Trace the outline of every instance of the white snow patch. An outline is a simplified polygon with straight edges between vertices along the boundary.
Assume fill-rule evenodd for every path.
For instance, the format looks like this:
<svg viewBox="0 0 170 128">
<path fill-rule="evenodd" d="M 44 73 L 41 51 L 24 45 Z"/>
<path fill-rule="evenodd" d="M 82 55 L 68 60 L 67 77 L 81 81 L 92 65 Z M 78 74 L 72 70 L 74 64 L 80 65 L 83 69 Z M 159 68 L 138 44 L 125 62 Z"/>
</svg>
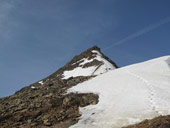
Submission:
<svg viewBox="0 0 170 128">
<path fill-rule="evenodd" d="M 74 65 L 82 61 L 83 59 L 80 60 L 72 64 L 73 65 Z"/>
<path fill-rule="evenodd" d="M 42 85 L 44 84 L 43 81 L 39 81 L 38 83 Z"/>
<path fill-rule="evenodd" d="M 67 79 L 71 77 L 84 76 L 91 76 L 92 72 L 95 72 L 93 71 L 97 68 L 94 66 L 86 68 L 78 67 L 72 70 L 68 71 L 66 71 L 63 73 L 64 77 L 63 79 Z"/>
<path fill-rule="evenodd" d="M 82 58 L 83 62 L 78 65 L 81 65 L 82 66 L 93 61 L 95 59 L 91 59 L 89 60 L 88 58 L 84 58 L 83 60 Z"/>
<path fill-rule="evenodd" d="M 31 89 L 35 89 L 36 87 L 35 86 L 31 86 Z"/>
<path fill-rule="evenodd" d="M 100 52 L 96 50 L 92 50 L 92 53 L 96 53 L 97 55 L 102 56 Z"/>
<path fill-rule="evenodd" d="M 99 94 L 99 103 L 95 105 L 90 105 L 79 109 L 82 114 L 78 123 L 69 128 L 118 128 L 139 122 L 145 119 L 150 119 L 160 115 L 165 115 L 170 114 L 170 69 L 166 61 L 170 58 L 170 56 L 166 56 L 141 63 L 114 70 L 98 76 L 90 80 L 73 87 L 67 92 L 89 93 L 90 92 Z"/>
<path fill-rule="evenodd" d="M 88 58 L 84 58 L 72 64 L 73 65 L 74 65 L 80 62 L 81 62 L 81 63 L 78 65 L 83 66 L 83 65 L 91 62 L 95 59 L 91 59 L 89 60 Z M 83 61 L 82 63 L 81 61 L 82 61 Z"/>
</svg>

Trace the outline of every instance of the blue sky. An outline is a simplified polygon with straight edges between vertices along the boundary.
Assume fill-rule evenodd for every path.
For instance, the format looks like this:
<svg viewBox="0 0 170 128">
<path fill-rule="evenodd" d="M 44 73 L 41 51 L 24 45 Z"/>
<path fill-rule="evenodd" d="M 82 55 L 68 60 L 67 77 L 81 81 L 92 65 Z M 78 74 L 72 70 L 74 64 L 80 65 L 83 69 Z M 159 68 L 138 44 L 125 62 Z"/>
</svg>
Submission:
<svg viewBox="0 0 170 128">
<path fill-rule="evenodd" d="M 94 45 L 98 45 L 104 53 L 120 66 L 125 66 L 131 64 L 166 55 L 170 55 L 170 0 L 14 0 L 0 0 L 0 97 L 6 96 L 12 94 L 21 88 L 39 80 L 49 75 L 65 64 L 67 62 L 74 56 Z"/>
</svg>

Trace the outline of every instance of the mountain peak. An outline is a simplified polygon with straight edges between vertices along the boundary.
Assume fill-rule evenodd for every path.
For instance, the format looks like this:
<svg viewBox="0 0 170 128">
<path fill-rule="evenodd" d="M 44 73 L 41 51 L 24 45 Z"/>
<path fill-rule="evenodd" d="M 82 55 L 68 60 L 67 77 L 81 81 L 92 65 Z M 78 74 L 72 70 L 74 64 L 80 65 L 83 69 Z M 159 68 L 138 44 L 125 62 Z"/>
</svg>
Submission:
<svg viewBox="0 0 170 128">
<path fill-rule="evenodd" d="M 89 51 L 96 50 L 100 52 L 101 51 L 99 47 L 95 45 L 94 46 L 86 50 L 87 51 Z"/>
<path fill-rule="evenodd" d="M 71 87 L 88 80 L 91 78 L 106 72 L 113 69 L 117 68 L 116 64 L 107 58 L 100 50 L 97 46 L 92 46 L 94 47 L 88 49 L 80 54 L 76 56 L 64 66 L 54 73 L 47 77 L 37 82 L 25 87 L 18 91 L 14 94 L 8 97 L 0 98 L 0 125 L 2 128 L 11 127 L 20 127 L 29 128 L 31 127 L 36 128 L 47 127 L 66 128 L 78 122 L 78 118 L 80 115 L 78 108 L 92 104 L 97 104 L 99 98 L 97 94 L 88 93 L 81 94 L 67 93 L 67 90 Z"/>
<path fill-rule="evenodd" d="M 62 68 L 60 70 L 60 75 L 62 79 L 67 79 L 71 77 L 84 76 L 94 76 L 105 73 L 106 72 L 110 70 L 118 68 L 118 66 L 101 52 L 100 48 L 96 46 L 94 46 L 92 47 L 81 53 L 81 54 L 76 56 Z"/>
</svg>

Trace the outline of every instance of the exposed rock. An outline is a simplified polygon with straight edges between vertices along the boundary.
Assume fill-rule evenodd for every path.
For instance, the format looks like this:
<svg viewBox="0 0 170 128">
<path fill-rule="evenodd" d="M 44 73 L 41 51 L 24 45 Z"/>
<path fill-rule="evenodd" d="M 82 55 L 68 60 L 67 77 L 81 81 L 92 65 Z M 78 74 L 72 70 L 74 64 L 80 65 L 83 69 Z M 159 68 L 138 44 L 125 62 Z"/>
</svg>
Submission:
<svg viewBox="0 0 170 128">
<path fill-rule="evenodd" d="M 170 115 L 168 116 L 160 116 L 151 120 L 145 120 L 140 123 L 130 126 L 124 127 L 122 128 L 170 128 Z"/>
<path fill-rule="evenodd" d="M 43 121 L 44 125 L 47 126 L 51 126 L 53 124 L 47 119 Z"/>
<path fill-rule="evenodd" d="M 8 97 L 0 98 L 0 128 L 45 128 L 49 127 L 54 128 L 67 128 L 72 125 L 78 122 L 78 118 L 80 115 L 79 110 L 79 106 L 82 107 L 92 104 L 98 104 L 98 95 L 90 93 L 86 94 L 67 93 L 67 89 L 80 83 L 95 77 L 96 76 L 82 76 L 72 77 L 68 79 L 63 79 L 63 72 L 73 69 L 80 64 L 79 60 L 83 59 L 84 57 L 89 58 L 93 58 L 94 54 L 90 51 L 95 50 L 100 52 L 103 56 L 106 59 L 116 67 L 117 67 L 115 63 L 110 60 L 101 53 L 99 48 L 95 46 L 80 54 L 80 55 L 75 57 L 63 67 L 56 72 L 40 81 L 25 87 L 18 91 L 14 94 Z M 94 60 L 92 63 L 88 63 L 84 65 L 86 67 L 94 65 L 97 66 L 101 65 L 104 62 Z"/>
</svg>

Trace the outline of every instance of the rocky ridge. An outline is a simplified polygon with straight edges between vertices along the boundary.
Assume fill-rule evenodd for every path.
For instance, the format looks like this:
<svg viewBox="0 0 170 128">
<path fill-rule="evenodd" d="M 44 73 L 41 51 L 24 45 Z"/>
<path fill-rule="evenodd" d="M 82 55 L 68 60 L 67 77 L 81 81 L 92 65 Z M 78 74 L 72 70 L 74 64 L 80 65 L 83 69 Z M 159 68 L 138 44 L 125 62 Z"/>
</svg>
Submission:
<svg viewBox="0 0 170 128">
<path fill-rule="evenodd" d="M 14 94 L 8 97 L 0 98 L 0 127 L 3 128 L 44 128 L 49 127 L 54 128 L 52 127 L 59 128 L 67 128 L 72 125 L 78 122 L 78 118 L 80 115 L 78 108 L 92 104 L 98 104 L 98 95 L 90 93 L 86 94 L 67 93 L 67 89 L 80 83 L 85 81 L 114 68 L 118 68 L 116 64 L 108 58 L 101 53 L 100 48 L 95 46 L 76 56 L 69 62 L 67 64 L 51 75 L 39 81 L 21 89 Z M 65 78 L 65 72 L 72 71 L 77 68 L 81 68 L 83 71 L 90 68 L 92 70 L 91 74 L 82 75 L 81 73 L 76 74 L 76 76 L 72 76 Z M 105 65 L 105 61 L 107 61 L 107 65 Z M 96 70 L 99 72 L 95 74 Z M 101 66 L 105 66 L 103 67 L 100 69 Z"/>
</svg>

